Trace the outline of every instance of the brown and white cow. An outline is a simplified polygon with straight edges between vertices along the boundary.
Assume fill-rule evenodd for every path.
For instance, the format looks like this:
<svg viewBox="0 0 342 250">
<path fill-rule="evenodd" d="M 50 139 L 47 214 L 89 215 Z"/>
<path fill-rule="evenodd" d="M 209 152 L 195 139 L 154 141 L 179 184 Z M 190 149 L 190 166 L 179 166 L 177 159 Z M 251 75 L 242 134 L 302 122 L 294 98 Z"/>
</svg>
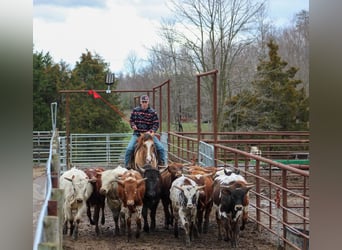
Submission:
<svg viewBox="0 0 342 250">
<path fill-rule="evenodd" d="M 168 164 L 167 168 L 162 171 L 161 174 L 161 186 L 160 197 L 162 202 L 164 213 L 165 218 L 164 223 L 164 228 L 167 229 L 169 225 L 173 226 L 173 215 L 170 197 L 169 198 L 170 193 L 170 189 L 173 181 L 177 178 L 182 175 L 182 170 L 184 166 L 183 164 L 174 162 L 169 164 Z"/>
<path fill-rule="evenodd" d="M 64 219 L 63 234 L 67 234 L 68 228 L 68 221 L 70 225 L 70 235 L 76 240 L 78 237 L 78 227 L 82 217 L 86 210 L 86 202 L 91 195 L 93 188 L 88 177 L 85 172 L 74 167 L 66 171 L 60 176 L 59 183 L 60 188 L 64 190 L 64 200 L 63 209 Z M 74 217 L 74 212 L 76 213 Z"/>
<path fill-rule="evenodd" d="M 193 171 L 192 172 L 192 173 L 188 175 L 184 175 L 195 181 L 197 185 L 202 186 L 204 186 L 203 190 L 200 191 L 199 199 L 197 205 L 197 225 L 199 233 L 206 233 L 208 232 L 209 220 L 210 215 L 213 205 L 212 195 L 213 191 L 213 182 L 214 182 L 212 177 L 215 172 L 209 173 L 205 171 L 201 171 L 198 169 Z M 204 224 L 203 221 L 203 217 L 204 219 Z"/>
<path fill-rule="evenodd" d="M 178 239 L 178 221 L 180 220 L 183 227 L 185 231 L 185 238 L 186 246 L 190 246 L 190 242 L 193 236 L 198 238 L 197 221 L 197 206 L 199 195 L 199 191 L 205 186 L 198 186 L 195 181 L 185 176 L 181 176 L 173 181 L 170 190 L 170 198 L 171 200 L 174 218 L 174 236 Z"/>
<path fill-rule="evenodd" d="M 213 196 L 214 206 L 216 210 L 216 219 L 218 226 L 218 239 L 221 240 L 222 238 L 221 234 L 222 228 L 224 231 L 224 240 L 231 241 L 231 247 L 237 247 L 239 238 L 239 231 L 244 229 L 248 218 L 249 191 L 254 185 L 247 183 L 244 177 L 238 174 L 232 173 L 229 175 L 220 175 L 216 177 L 214 183 Z M 240 227 L 240 222 L 242 223 Z"/>
<path fill-rule="evenodd" d="M 107 205 L 111 211 L 115 225 L 114 235 L 119 235 L 121 228 L 121 233 L 125 233 L 125 219 L 124 215 L 121 211 L 122 203 L 119 198 L 117 190 L 119 184 L 115 181 L 127 171 L 127 169 L 121 166 L 117 166 L 117 167 L 113 169 L 105 170 L 101 175 L 101 180 L 102 184 L 100 190 L 101 194 L 106 196 L 106 201 Z"/>
<path fill-rule="evenodd" d="M 135 233 L 136 238 L 139 238 L 141 230 L 141 221 L 142 215 L 143 199 L 145 192 L 145 180 L 138 171 L 131 169 L 124 173 L 119 180 L 115 180 L 118 184 L 118 196 L 122 202 L 122 211 L 125 213 L 127 232 L 127 239 L 128 241 L 132 238 L 131 223 L 133 213 L 136 217 L 136 235 Z"/>
<path fill-rule="evenodd" d="M 99 224 L 98 226 L 100 212 L 101 210 L 101 225 L 104 225 L 105 221 L 104 209 L 105 205 L 105 199 L 106 197 L 100 193 L 101 183 L 101 176 L 103 171 L 105 171 L 105 168 L 99 167 L 93 168 L 88 168 L 84 170 L 90 180 L 93 187 L 93 191 L 91 195 L 86 202 L 87 206 L 87 215 L 89 219 L 91 225 L 95 225 L 95 232 L 98 237 L 99 233 Z M 91 212 L 91 207 L 94 207 L 94 212 L 93 217 L 92 219 Z"/>
</svg>

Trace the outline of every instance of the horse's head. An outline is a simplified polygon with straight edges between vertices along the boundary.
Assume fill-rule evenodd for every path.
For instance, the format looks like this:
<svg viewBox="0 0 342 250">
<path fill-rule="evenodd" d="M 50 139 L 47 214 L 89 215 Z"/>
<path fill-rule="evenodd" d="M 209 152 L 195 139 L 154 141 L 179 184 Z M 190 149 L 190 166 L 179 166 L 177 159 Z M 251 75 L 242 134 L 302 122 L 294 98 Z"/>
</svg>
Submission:
<svg viewBox="0 0 342 250">
<path fill-rule="evenodd" d="M 139 166 L 142 166 L 146 164 L 150 164 L 155 167 L 157 162 L 156 163 L 155 147 L 153 139 L 153 136 L 149 133 L 144 133 L 138 138 L 137 143 L 137 147 L 135 155 L 135 164 Z"/>
</svg>

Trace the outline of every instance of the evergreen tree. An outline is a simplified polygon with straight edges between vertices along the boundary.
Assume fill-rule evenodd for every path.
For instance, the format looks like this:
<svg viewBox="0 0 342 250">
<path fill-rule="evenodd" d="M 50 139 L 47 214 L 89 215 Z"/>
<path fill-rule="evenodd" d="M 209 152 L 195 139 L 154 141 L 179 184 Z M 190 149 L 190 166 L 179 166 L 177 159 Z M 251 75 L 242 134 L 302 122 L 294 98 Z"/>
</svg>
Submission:
<svg viewBox="0 0 342 250">
<path fill-rule="evenodd" d="M 69 108 L 70 112 L 70 132 L 85 133 L 100 133 L 123 132 L 129 131 L 129 127 L 114 110 L 105 103 L 101 98 L 95 99 L 87 93 L 75 93 L 70 95 L 70 104 Z M 105 78 L 107 73 L 109 73 L 108 66 L 100 56 L 96 54 L 94 55 L 88 51 L 82 54 L 73 71 L 70 82 L 71 84 L 70 88 L 80 90 L 88 90 L 105 89 Z M 98 93 L 111 104 L 119 107 L 120 101 L 120 96 L 115 93 L 108 94 Z M 113 83 L 112 88 L 116 88 L 117 83 Z"/>
<path fill-rule="evenodd" d="M 33 130 L 46 130 L 48 131 L 52 129 L 51 118 L 51 103 L 56 101 L 58 96 L 57 89 L 57 83 L 59 80 L 59 69 L 58 65 L 54 64 L 53 60 L 49 53 L 44 54 L 43 52 L 34 52 L 33 55 Z"/>
<path fill-rule="evenodd" d="M 267 45 L 269 49 L 268 60 L 261 60 L 257 68 L 257 73 L 255 81 L 253 82 L 251 91 L 243 91 L 239 94 L 226 102 L 229 110 L 226 115 L 230 124 L 227 123 L 226 126 L 234 129 L 263 130 L 280 130 L 284 131 L 303 130 L 308 130 L 308 99 L 306 98 L 304 89 L 302 85 L 302 81 L 294 78 L 298 70 L 296 67 L 288 67 L 288 63 L 282 60 L 278 54 L 278 45 L 271 39 Z"/>
</svg>

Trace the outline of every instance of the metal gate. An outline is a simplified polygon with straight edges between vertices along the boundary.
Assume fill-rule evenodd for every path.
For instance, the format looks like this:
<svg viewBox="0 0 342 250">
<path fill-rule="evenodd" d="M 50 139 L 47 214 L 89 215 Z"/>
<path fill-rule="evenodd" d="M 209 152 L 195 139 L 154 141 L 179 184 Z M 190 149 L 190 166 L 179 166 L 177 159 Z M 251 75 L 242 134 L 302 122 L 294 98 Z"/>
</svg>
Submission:
<svg viewBox="0 0 342 250">
<path fill-rule="evenodd" d="M 107 133 L 103 134 L 70 134 L 69 151 L 69 162 L 71 165 L 84 166 L 91 166 L 95 165 L 104 166 L 111 166 L 120 164 L 124 164 L 124 157 L 127 146 L 132 135 L 131 133 Z M 60 155 L 61 168 L 66 171 L 67 163 L 67 148 L 66 137 L 59 137 Z M 161 135 L 160 140 L 164 147 L 167 155 L 168 147 L 168 134 L 163 132 Z"/>
<path fill-rule="evenodd" d="M 131 137 L 131 133 L 106 133 L 102 134 L 70 134 L 69 151 L 69 162 L 71 165 L 84 166 L 94 166 L 92 165 L 108 166 L 120 164 L 123 164 L 124 160 L 125 151 L 128 143 Z M 59 137 L 60 145 L 60 154 L 61 164 L 64 168 L 67 164 L 67 150 L 66 137 Z"/>
</svg>

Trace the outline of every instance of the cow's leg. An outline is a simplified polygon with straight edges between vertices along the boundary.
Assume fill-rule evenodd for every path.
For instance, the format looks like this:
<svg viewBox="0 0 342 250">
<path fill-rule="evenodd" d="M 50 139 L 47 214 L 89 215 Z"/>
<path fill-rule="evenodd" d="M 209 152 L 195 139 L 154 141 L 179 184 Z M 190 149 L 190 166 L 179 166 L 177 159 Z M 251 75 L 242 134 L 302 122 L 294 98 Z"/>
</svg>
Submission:
<svg viewBox="0 0 342 250">
<path fill-rule="evenodd" d="M 174 217 L 174 234 L 175 238 L 178 238 L 179 233 L 178 232 L 178 212 Z"/>
<path fill-rule="evenodd" d="M 138 238 L 140 237 L 141 227 L 142 229 L 141 217 L 137 217 L 136 219 L 136 223 L 137 227 L 136 230 L 135 237 Z"/>
<path fill-rule="evenodd" d="M 198 208 L 197 213 L 197 224 L 198 232 L 201 233 L 202 233 L 202 229 L 203 217 L 203 212 L 204 212 L 203 208 Z"/>
<path fill-rule="evenodd" d="M 213 205 L 212 204 L 208 204 L 205 210 L 204 220 L 203 229 L 203 233 L 207 233 L 208 232 L 209 222 L 210 215 L 212 208 Z"/>
<path fill-rule="evenodd" d="M 105 214 L 104 211 L 105 205 L 104 201 L 101 205 L 101 225 L 104 225 L 105 223 Z"/>
<path fill-rule="evenodd" d="M 91 216 L 91 207 L 89 203 L 87 201 L 87 215 L 89 219 L 91 225 L 94 225 L 95 224 Z"/>
<path fill-rule="evenodd" d="M 136 223 L 137 227 L 136 228 L 136 232 L 135 237 L 138 238 L 140 237 L 141 228 L 142 228 L 141 222 L 142 216 L 142 206 L 137 206 L 136 211 L 137 209 L 136 214 Z M 147 215 L 146 216 L 147 218 Z"/>
<path fill-rule="evenodd" d="M 116 211 L 115 207 L 113 210 L 112 208 L 112 213 L 115 226 L 114 233 L 114 235 L 119 235 L 120 232 L 119 227 L 119 213 L 121 212 Z"/>
<path fill-rule="evenodd" d="M 194 238 L 198 238 L 199 236 L 199 232 L 196 221 L 196 214 L 192 215 L 190 226 L 191 226 L 190 231 L 191 229 L 190 234 L 190 238 L 193 234 Z"/>
<path fill-rule="evenodd" d="M 63 229 L 63 234 L 66 235 L 68 230 L 68 222 L 67 213 L 65 209 L 65 207 L 63 207 L 64 218 Z"/>
<path fill-rule="evenodd" d="M 127 242 L 129 242 L 132 236 L 131 225 L 131 214 L 129 214 L 126 219 L 127 231 Z"/>
<path fill-rule="evenodd" d="M 63 233 L 64 235 L 67 234 L 68 226 L 68 220 L 65 220 L 63 224 Z"/>
<path fill-rule="evenodd" d="M 164 223 L 164 228 L 167 229 L 168 229 L 168 225 L 171 224 L 172 226 L 171 219 L 171 215 L 169 209 L 170 203 L 168 199 L 168 198 L 163 197 L 165 198 L 162 198 L 162 202 L 164 213 L 164 217 L 165 215 L 164 220 L 165 218 Z"/>
<path fill-rule="evenodd" d="M 63 205 L 64 221 L 63 230 L 63 234 L 67 234 L 68 230 L 68 222 L 70 226 L 70 231 L 74 229 L 72 228 L 73 222 L 73 218 L 71 208 L 69 207 L 67 202 L 66 201 Z M 72 232 L 70 232 L 70 237 L 72 234 Z"/>
<path fill-rule="evenodd" d="M 144 225 L 143 229 L 145 232 L 149 232 L 148 216 L 148 209 L 146 205 L 143 205 L 142 212 L 142 216 L 144 221 Z"/>
<path fill-rule="evenodd" d="M 227 241 L 231 240 L 232 237 L 231 236 L 232 231 L 231 230 L 231 221 L 229 219 L 225 218 L 220 221 L 223 222 L 224 238 L 225 241 Z"/>
<path fill-rule="evenodd" d="M 74 218 L 74 222 L 75 226 L 74 228 L 74 232 L 72 233 L 74 241 L 75 240 L 77 240 L 78 236 L 78 232 L 79 224 L 83 215 L 86 211 L 87 208 L 86 203 L 84 200 L 83 203 L 77 205 L 79 206 L 76 214 Z"/>
<path fill-rule="evenodd" d="M 120 224 L 121 233 L 124 235 L 126 232 L 126 222 L 125 213 L 121 212 L 119 212 L 119 216 Z"/>
<path fill-rule="evenodd" d="M 75 224 L 74 229 L 72 235 L 73 239 L 76 240 L 78 239 L 78 231 L 80 220 L 81 219 L 76 219 L 74 222 L 74 226 Z"/>
<path fill-rule="evenodd" d="M 244 206 L 242 216 L 242 225 L 240 226 L 240 230 L 244 230 L 245 228 L 245 224 L 247 223 L 248 219 L 248 206 Z"/>
<path fill-rule="evenodd" d="M 155 231 L 156 227 L 156 215 L 158 203 L 157 204 L 153 206 L 150 212 L 151 224 L 150 230 L 153 232 Z"/>
<path fill-rule="evenodd" d="M 73 219 L 69 220 L 70 228 L 69 235 L 72 236 L 73 236 L 75 225 L 73 220 L 71 220 Z"/>
<path fill-rule="evenodd" d="M 239 219 L 235 220 L 237 221 L 231 221 L 231 246 L 232 248 L 236 248 L 238 244 L 239 230 Z"/>
<path fill-rule="evenodd" d="M 98 223 L 99 221 L 100 205 L 98 204 L 96 204 L 94 210 L 94 218 L 95 230 L 96 236 L 100 236 L 99 235 L 100 232 Z"/>
<path fill-rule="evenodd" d="M 190 245 L 190 233 L 191 221 L 191 217 L 188 221 L 186 213 L 183 212 L 182 208 L 180 208 L 178 214 L 179 214 L 179 218 L 183 227 L 185 231 L 185 242 L 187 247 L 191 246 Z"/>
<path fill-rule="evenodd" d="M 221 229 L 222 231 L 221 226 L 221 221 L 219 211 L 217 208 L 215 212 L 217 225 L 218 227 L 218 240 L 222 240 Z"/>
</svg>

